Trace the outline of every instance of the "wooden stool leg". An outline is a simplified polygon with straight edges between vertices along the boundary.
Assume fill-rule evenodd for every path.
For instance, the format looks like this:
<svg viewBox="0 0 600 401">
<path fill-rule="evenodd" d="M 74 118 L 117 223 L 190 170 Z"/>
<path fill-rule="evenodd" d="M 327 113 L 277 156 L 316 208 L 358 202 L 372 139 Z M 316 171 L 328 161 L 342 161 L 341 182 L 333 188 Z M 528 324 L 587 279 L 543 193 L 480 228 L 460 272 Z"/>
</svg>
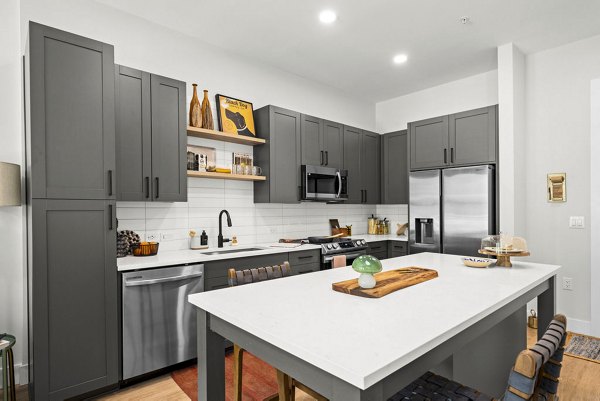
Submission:
<svg viewBox="0 0 600 401">
<path fill-rule="evenodd" d="M 279 401 L 291 401 L 290 386 L 291 388 L 291 377 L 277 369 L 277 376 L 279 395 Z"/>
<path fill-rule="evenodd" d="M 242 376 L 243 358 L 243 354 L 244 350 L 236 344 L 234 344 L 233 355 L 233 360 L 234 370 L 233 374 L 234 396 L 234 401 L 242 401 Z"/>
</svg>

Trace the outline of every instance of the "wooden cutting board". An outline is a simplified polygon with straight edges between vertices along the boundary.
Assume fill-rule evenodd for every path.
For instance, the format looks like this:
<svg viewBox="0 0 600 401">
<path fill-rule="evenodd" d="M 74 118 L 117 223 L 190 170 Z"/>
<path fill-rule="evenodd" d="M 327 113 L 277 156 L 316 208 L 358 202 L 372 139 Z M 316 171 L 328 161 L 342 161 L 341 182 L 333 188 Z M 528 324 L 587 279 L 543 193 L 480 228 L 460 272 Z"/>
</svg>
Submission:
<svg viewBox="0 0 600 401">
<path fill-rule="evenodd" d="M 372 298 L 379 298 L 401 289 L 436 278 L 439 274 L 435 270 L 417 267 L 408 267 L 381 272 L 374 275 L 377 283 L 375 287 L 371 289 L 363 289 L 358 284 L 358 279 L 353 279 L 335 283 L 332 284 L 332 289 L 336 291 L 358 296 Z"/>
</svg>

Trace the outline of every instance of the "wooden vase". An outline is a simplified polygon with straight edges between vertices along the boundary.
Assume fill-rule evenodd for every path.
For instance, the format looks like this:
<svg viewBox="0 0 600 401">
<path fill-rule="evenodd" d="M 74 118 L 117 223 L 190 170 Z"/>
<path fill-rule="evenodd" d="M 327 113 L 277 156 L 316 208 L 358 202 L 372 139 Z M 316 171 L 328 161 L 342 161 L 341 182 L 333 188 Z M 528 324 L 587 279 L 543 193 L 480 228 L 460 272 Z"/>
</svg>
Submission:
<svg viewBox="0 0 600 401">
<path fill-rule="evenodd" d="M 204 97 L 202 103 L 201 109 L 202 121 L 202 128 L 213 130 L 214 129 L 214 125 L 212 113 L 210 103 L 208 97 L 208 91 L 204 89 Z"/>
<path fill-rule="evenodd" d="M 189 116 L 189 125 L 194 127 L 201 128 L 202 126 L 202 120 L 201 105 L 197 93 L 197 84 L 192 84 L 193 88 L 193 94 L 192 99 L 190 103 Z"/>
</svg>

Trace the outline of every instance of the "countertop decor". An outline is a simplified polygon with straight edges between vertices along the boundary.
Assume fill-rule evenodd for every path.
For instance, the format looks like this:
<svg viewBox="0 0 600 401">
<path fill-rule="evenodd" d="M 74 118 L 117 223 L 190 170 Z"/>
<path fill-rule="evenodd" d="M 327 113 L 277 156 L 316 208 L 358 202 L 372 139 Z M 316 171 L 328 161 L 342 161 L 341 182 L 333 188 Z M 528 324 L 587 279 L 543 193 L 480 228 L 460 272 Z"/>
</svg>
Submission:
<svg viewBox="0 0 600 401">
<path fill-rule="evenodd" d="M 369 298 L 380 298 L 398 290 L 418 284 L 432 279 L 438 277 L 437 271 L 430 269 L 415 267 L 407 267 L 398 269 L 385 271 L 374 275 L 377 284 L 372 288 L 361 288 L 357 279 L 348 280 L 332 284 L 332 289 L 336 291 L 358 296 Z"/>
<path fill-rule="evenodd" d="M 376 286 L 376 280 L 373 275 L 380 272 L 382 269 L 382 265 L 380 261 L 376 257 L 369 255 L 362 255 L 355 259 L 352 264 L 352 268 L 357 272 L 360 273 L 357 283 L 361 288 L 366 289 L 370 289 Z"/>
</svg>

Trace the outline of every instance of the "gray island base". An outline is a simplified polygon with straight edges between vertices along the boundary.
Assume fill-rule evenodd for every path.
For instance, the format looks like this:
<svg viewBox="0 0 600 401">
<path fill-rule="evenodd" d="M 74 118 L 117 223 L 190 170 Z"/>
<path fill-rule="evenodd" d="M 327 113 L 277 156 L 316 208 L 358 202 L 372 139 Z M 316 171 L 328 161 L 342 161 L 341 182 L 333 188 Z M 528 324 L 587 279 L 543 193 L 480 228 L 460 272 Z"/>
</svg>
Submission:
<svg viewBox="0 0 600 401">
<path fill-rule="evenodd" d="M 333 401 L 371 401 L 386 400 L 425 372 L 430 370 L 496 397 L 503 393 L 510 370 L 518 353 L 526 347 L 526 303 L 538 298 L 539 336 L 545 329 L 555 312 L 555 277 L 560 267 L 520 262 L 511 269 L 472 269 L 464 267 L 456 255 L 418 254 L 384 261 L 384 270 L 411 265 L 436 268 L 440 277 L 377 300 L 365 299 L 335 292 L 330 289 L 330 283 L 356 276 L 350 267 L 284 279 L 231 289 L 191 295 L 190 302 L 197 306 L 198 330 L 198 397 L 200 401 L 225 401 L 225 382 L 223 342 L 226 338 Z M 296 313 L 303 309 L 305 317 L 313 315 L 314 319 L 304 319 Z M 290 294 L 286 299 L 277 298 L 282 293 Z M 289 310 L 288 314 L 280 315 L 279 310 Z M 364 317 L 364 311 L 371 311 L 371 315 Z M 267 309 L 275 301 L 278 306 Z M 302 308 L 302 296 L 307 300 Z"/>
</svg>

